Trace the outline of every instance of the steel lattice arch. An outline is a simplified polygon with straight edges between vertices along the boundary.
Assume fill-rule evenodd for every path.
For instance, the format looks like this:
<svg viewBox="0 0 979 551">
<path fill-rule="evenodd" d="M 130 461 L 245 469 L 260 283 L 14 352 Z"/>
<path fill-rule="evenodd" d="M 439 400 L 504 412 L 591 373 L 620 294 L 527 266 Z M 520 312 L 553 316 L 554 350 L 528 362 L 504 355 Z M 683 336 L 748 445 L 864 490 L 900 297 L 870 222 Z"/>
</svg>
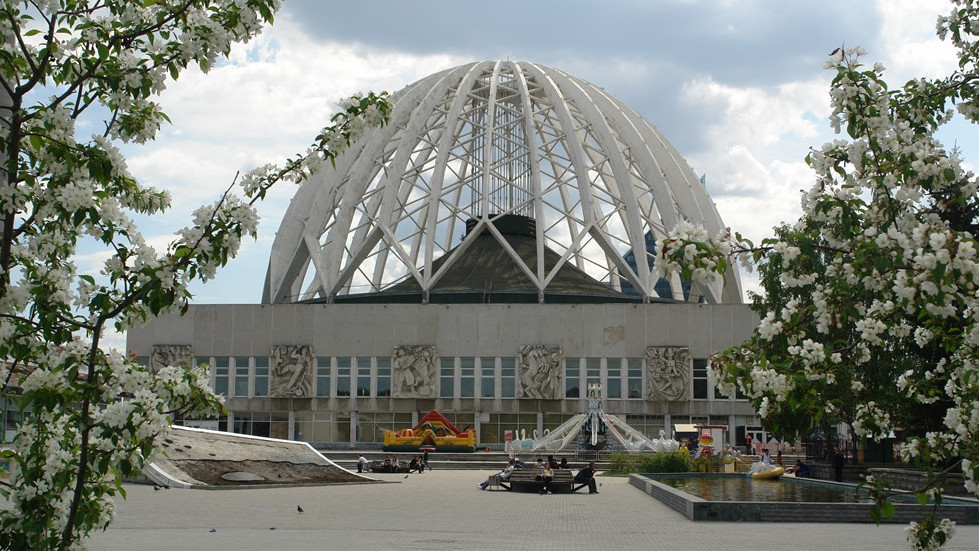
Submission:
<svg viewBox="0 0 979 551">
<path fill-rule="evenodd" d="M 725 227 L 698 177 L 662 134 L 641 116 L 601 88 L 559 70 L 527 62 L 485 60 L 436 73 L 394 93 L 391 124 L 368 133 L 337 160 L 335 169 L 325 168 L 299 188 L 277 232 L 270 259 L 263 296 L 263 303 L 370 301 L 419 302 L 574 302 L 573 297 L 588 296 L 601 301 L 741 303 L 740 281 L 733 267 L 723 281 L 709 286 L 661 280 L 651 268 L 652 244 L 682 220 L 700 224 L 713 234 Z"/>
</svg>

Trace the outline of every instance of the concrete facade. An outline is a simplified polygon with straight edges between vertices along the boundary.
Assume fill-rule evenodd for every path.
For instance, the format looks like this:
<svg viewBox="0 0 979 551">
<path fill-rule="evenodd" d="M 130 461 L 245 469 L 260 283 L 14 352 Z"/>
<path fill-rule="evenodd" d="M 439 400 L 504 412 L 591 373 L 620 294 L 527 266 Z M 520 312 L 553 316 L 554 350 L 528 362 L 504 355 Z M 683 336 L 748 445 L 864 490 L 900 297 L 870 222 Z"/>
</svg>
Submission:
<svg viewBox="0 0 979 551">
<path fill-rule="evenodd" d="M 604 411 L 618 415 L 650 437 L 662 429 L 670 432 L 675 423 L 729 424 L 728 442 L 735 441 L 735 428 L 758 423 L 748 401 L 717 397 L 706 381 L 706 361 L 710 354 L 744 341 L 757 324 L 757 317 L 746 305 L 674 303 L 638 304 L 334 304 L 194 305 L 186 315 L 158 318 L 128 333 L 128 351 L 148 361 L 157 345 L 190 345 L 195 361 L 212 365 L 211 377 L 217 391 L 227 396 L 228 417 L 202 426 L 266 436 L 306 440 L 325 448 L 378 446 L 384 431 L 410 427 L 430 409 L 438 409 L 460 428 L 476 427 L 481 447 L 501 448 L 508 431 L 542 432 L 587 409 L 586 383 L 601 382 L 605 390 Z M 558 375 L 566 397 L 557 400 L 521 399 L 520 377 L 513 360 L 524 345 L 557 345 L 564 354 Z M 435 398 L 405 398 L 391 392 L 393 350 L 404 345 L 433 345 L 438 353 Z M 311 396 L 276 398 L 269 396 L 269 357 L 274 346 L 312 347 Z M 685 399 L 668 402 L 649 398 L 650 374 L 641 361 L 649 347 L 686 347 L 692 361 L 687 365 Z"/>
</svg>

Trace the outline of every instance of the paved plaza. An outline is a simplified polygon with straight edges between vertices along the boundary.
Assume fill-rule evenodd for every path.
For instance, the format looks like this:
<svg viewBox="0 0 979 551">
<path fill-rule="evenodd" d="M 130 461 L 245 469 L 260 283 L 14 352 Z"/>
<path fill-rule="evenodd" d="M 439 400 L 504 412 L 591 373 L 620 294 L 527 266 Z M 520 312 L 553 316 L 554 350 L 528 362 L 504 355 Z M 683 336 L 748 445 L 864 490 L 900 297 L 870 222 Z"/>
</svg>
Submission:
<svg viewBox="0 0 979 551">
<path fill-rule="evenodd" d="M 89 543 L 89 550 L 126 551 L 141 549 L 167 551 L 222 550 L 460 550 L 678 549 L 769 550 L 907 550 L 904 525 L 692 522 L 627 483 L 627 478 L 600 477 L 600 494 L 540 495 L 475 489 L 488 472 L 437 470 L 421 475 L 376 475 L 389 483 L 226 490 L 154 490 L 152 486 L 128 485 L 128 500 L 117 502 L 117 518 L 106 532 L 97 534 Z M 979 526 L 959 526 L 949 550 L 975 550 L 979 544 Z"/>
</svg>

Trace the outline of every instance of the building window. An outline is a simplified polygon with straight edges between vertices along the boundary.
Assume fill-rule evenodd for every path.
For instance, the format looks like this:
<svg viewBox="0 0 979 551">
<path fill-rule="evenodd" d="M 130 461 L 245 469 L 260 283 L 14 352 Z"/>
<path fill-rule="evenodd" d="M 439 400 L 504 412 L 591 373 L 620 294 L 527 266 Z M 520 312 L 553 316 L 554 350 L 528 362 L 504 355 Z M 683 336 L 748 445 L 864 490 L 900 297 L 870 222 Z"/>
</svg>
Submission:
<svg viewBox="0 0 979 551">
<path fill-rule="evenodd" d="M 265 356 L 254 357 L 255 366 L 254 377 L 254 396 L 268 396 L 269 374 L 269 357 Z"/>
<path fill-rule="evenodd" d="M 411 422 L 412 417 L 412 413 L 371 413 L 359 412 L 358 417 L 357 433 L 355 436 L 356 442 L 369 443 L 384 443 L 384 433 L 387 431 L 400 431 L 404 429 L 409 429 L 413 426 Z"/>
<path fill-rule="evenodd" d="M 722 394 L 718 386 L 714 382 L 714 400 L 726 400 L 730 398 Z M 710 368 L 710 364 L 708 360 L 708 377 L 709 385 L 711 384 L 711 380 L 714 378 L 714 374 L 711 373 Z"/>
<path fill-rule="evenodd" d="M 537 428 L 537 413 L 518 414 L 514 413 L 502 413 L 489 415 L 490 423 L 482 423 L 479 438 L 480 443 L 491 443 L 508 441 L 507 433 L 510 433 L 510 441 L 525 437 L 530 439 Z"/>
<path fill-rule="evenodd" d="M 708 399 L 707 359 L 693 359 L 693 398 L 705 400 Z"/>
<path fill-rule="evenodd" d="M 228 396 L 230 359 L 229 357 L 215 357 L 215 371 L 214 388 L 215 394 L 226 396 Z"/>
<path fill-rule="evenodd" d="M 234 369 L 234 397 L 248 397 L 249 375 L 249 357 L 235 357 L 234 360 L 235 364 Z"/>
<path fill-rule="evenodd" d="M 673 430 L 667 430 L 665 423 L 665 416 L 661 415 L 639 415 L 627 414 L 624 421 L 650 439 L 659 438 L 660 431 L 664 431 L 664 434 L 670 434 Z"/>
<path fill-rule="evenodd" d="M 605 397 L 612 399 L 617 399 L 622 398 L 622 382 L 621 373 L 622 371 L 620 359 L 607 359 L 607 367 L 605 391 Z"/>
<path fill-rule="evenodd" d="M 331 391 L 332 359 L 329 357 L 317 357 L 316 364 L 316 396 L 321 397 L 330 397 Z"/>
<path fill-rule="evenodd" d="M 475 396 L 475 357 L 462 357 L 460 360 L 460 396 L 466 398 L 471 398 Z"/>
<path fill-rule="evenodd" d="M 455 363 L 454 358 L 448 357 L 450 358 L 440 358 L 440 397 L 446 398 L 450 398 L 454 396 L 454 381 Z"/>
<path fill-rule="evenodd" d="M 350 397 L 351 361 L 349 357 L 336 357 L 337 369 L 337 375 L 336 396 L 341 397 Z"/>
<path fill-rule="evenodd" d="M 565 374 L 566 398 L 576 398 L 580 397 L 580 372 L 579 361 L 576 357 L 565 361 Z"/>
<path fill-rule="evenodd" d="M 500 398 L 515 398 L 515 383 L 516 361 L 513 357 L 500 358 L 501 368 L 501 374 L 500 378 L 501 382 Z"/>
<path fill-rule="evenodd" d="M 593 384 L 601 384 L 601 358 L 590 357 L 592 358 L 585 358 L 586 389 Z"/>
<path fill-rule="evenodd" d="M 366 397 L 371 396 L 371 357 L 357 357 L 357 397 Z"/>
<path fill-rule="evenodd" d="M 642 376 L 644 367 L 642 358 L 627 358 L 628 380 L 628 397 L 631 399 L 640 399 L 643 397 L 642 386 Z"/>
<path fill-rule="evenodd" d="M 565 413 L 543 413 L 543 429 L 552 432 L 575 416 L 577 414 Z"/>
<path fill-rule="evenodd" d="M 391 359 L 388 357 L 379 357 L 375 359 L 377 366 L 377 375 L 376 379 L 377 391 L 377 396 L 382 397 L 387 397 L 391 396 Z"/>
<path fill-rule="evenodd" d="M 495 385 L 496 381 L 495 372 L 495 360 L 492 358 L 480 358 L 480 398 L 495 398 Z"/>
</svg>

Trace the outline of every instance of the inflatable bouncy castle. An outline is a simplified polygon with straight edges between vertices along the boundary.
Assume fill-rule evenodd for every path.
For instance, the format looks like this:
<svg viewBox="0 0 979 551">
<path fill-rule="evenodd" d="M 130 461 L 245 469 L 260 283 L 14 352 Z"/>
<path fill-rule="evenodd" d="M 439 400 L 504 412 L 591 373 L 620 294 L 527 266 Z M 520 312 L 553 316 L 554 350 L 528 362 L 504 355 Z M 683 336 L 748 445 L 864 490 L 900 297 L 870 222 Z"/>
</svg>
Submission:
<svg viewBox="0 0 979 551">
<path fill-rule="evenodd" d="M 383 451 L 424 451 L 423 448 L 437 452 L 475 452 L 476 444 L 476 435 L 474 430 L 460 431 L 440 413 L 436 410 L 430 410 L 419 422 L 414 428 L 397 431 L 385 431 Z"/>
</svg>

